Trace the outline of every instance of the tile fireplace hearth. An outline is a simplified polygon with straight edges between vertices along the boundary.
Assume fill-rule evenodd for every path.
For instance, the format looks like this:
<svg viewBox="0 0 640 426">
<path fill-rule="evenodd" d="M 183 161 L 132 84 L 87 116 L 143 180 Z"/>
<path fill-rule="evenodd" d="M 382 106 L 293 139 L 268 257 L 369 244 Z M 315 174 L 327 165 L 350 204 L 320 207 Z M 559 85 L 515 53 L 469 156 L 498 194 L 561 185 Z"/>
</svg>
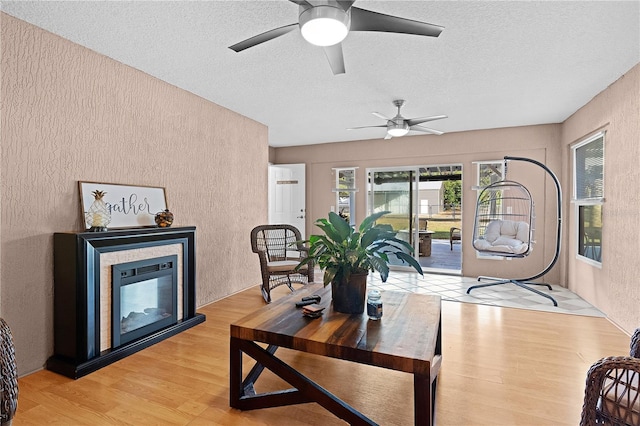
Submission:
<svg viewBox="0 0 640 426">
<path fill-rule="evenodd" d="M 54 354 L 47 362 L 48 369 L 72 378 L 78 378 L 205 321 L 205 315 L 195 313 L 195 227 L 143 228 L 102 232 L 54 233 Z"/>
</svg>

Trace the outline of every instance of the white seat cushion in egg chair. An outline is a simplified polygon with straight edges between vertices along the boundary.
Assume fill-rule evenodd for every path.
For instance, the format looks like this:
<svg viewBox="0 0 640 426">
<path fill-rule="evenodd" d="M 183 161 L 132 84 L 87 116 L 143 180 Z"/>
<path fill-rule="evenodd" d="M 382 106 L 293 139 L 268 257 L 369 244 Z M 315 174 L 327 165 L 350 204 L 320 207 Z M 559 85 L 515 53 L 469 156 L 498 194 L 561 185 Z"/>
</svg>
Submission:
<svg viewBox="0 0 640 426">
<path fill-rule="evenodd" d="M 481 251 L 487 251 L 499 253 L 518 254 L 523 254 L 530 251 L 530 231 L 529 224 L 521 221 L 501 220 L 493 220 L 487 226 L 485 231 L 484 238 L 474 240 L 474 249 Z"/>
</svg>

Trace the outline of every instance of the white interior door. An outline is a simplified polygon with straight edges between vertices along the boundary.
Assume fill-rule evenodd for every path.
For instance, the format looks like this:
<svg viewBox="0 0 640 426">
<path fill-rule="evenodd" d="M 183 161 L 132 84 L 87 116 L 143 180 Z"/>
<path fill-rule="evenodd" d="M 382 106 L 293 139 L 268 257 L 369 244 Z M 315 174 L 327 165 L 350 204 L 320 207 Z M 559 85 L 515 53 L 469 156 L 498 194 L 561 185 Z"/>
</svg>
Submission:
<svg viewBox="0 0 640 426">
<path fill-rule="evenodd" d="M 299 229 L 303 238 L 305 238 L 305 219 L 306 215 L 305 204 L 305 164 L 279 164 L 279 165 L 269 165 L 269 224 L 290 224 Z"/>
</svg>

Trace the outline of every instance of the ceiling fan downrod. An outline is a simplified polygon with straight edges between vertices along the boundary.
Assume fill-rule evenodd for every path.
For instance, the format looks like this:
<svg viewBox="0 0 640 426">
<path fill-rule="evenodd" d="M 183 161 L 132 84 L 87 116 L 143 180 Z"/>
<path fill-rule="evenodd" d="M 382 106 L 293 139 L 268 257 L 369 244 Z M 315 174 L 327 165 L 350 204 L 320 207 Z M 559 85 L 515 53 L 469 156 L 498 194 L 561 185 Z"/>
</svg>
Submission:
<svg viewBox="0 0 640 426">
<path fill-rule="evenodd" d="M 402 116 L 400 111 L 405 102 L 404 100 L 394 100 L 393 103 L 397 108 L 397 115 L 392 119 L 388 121 L 387 126 L 387 131 L 390 136 L 395 137 L 400 137 L 406 135 L 410 129 L 408 124 Z"/>
</svg>

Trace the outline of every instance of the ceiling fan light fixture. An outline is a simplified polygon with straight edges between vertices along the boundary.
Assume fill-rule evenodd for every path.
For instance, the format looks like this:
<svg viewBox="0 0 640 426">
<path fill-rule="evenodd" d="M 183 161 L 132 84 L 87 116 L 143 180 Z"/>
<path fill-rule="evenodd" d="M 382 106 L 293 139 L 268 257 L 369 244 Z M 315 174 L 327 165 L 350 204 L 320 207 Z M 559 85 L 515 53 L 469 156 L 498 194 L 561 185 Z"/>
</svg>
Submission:
<svg viewBox="0 0 640 426">
<path fill-rule="evenodd" d="M 392 136 L 395 137 L 400 137 L 406 135 L 409 131 L 409 126 L 404 122 L 400 123 L 393 123 L 388 125 L 387 133 Z"/>
<path fill-rule="evenodd" d="M 345 39 L 349 31 L 350 19 L 349 13 L 339 8 L 333 6 L 323 5 L 309 8 L 303 10 L 299 17 L 299 23 L 302 35 L 309 43 L 319 46 L 331 46 L 339 43 Z"/>
</svg>

